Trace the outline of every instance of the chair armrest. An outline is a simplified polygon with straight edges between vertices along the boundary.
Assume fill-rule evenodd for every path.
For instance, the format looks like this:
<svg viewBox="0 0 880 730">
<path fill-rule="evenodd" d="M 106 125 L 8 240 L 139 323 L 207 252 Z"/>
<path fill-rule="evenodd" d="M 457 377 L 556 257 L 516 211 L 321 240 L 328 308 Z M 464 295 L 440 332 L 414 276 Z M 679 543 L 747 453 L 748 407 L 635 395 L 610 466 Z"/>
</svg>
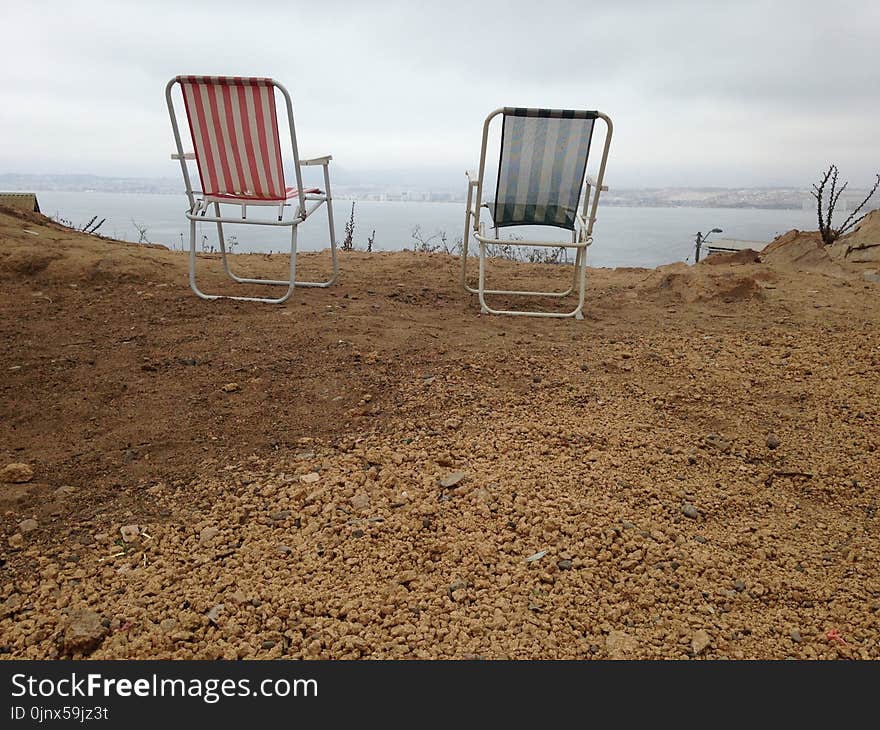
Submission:
<svg viewBox="0 0 880 730">
<path fill-rule="evenodd" d="M 318 157 L 306 159 L 301 159 L 298 164 L 301 166 L 327 165 L 332 159 L 332 155 L 326 155 Z"/>
<path fill-rule="evenodd" d="M 184 159 L 187 160 L 196 160 L 194 152 L 187 152 L 182 155 L 175 153 L 171 153 L 171 159 L 176 160 Z"/>
<path fill-rule="evenodd" d="M 590 185 L 592 187 L 596 188 L 596 180 L 591 176 L 586 176 L 585 180 L 586 184 Z M 602 193 L 609 190 L 608 185 L 603 184 L 601 188 Z"/>
</svg>

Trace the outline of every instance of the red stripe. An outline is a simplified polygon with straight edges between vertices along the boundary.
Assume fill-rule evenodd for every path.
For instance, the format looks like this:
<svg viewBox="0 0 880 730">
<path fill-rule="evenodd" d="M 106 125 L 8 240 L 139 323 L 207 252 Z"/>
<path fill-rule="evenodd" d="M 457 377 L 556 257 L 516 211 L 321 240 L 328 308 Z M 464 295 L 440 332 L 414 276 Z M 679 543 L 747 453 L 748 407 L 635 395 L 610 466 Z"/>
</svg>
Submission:
<svg viewBox="0 0 880 730">
<path fill-rule="evenodd" d="M 262 105 L 261 95 L 258 90 L 253 93 L 256 118 L 258 139 L 260 147 L 261 160 L 267 181 L 268 189 L 265 198 L 273 198 L 280 197 L 275 189 L 274 183 L 269 165 L 269 154 L 266 137 L 265 128 L 265 120 L 264 111 Z"/>
<path fill-rule="evenodd" d="M 226 121 L 229 132 L 230 141 L 237 170 L 236 170 L 241 189 L 237 192 L 244 192 L 247 188 L 246 176 L 244 174 L 244 166 L 239 147 L 234 118 L 232 111 L 232 101 L 230 87 L 227 85 L 222 87 L 226 116 Z"/>
<path fill-rule="evenodd" d="M 213 85 L 207 85 L 207 94 L 213 128 L 215 134 L 220 166 L 224 181 L 224 192 L 235 192 L 235 187 L 232 177 L 231 172 L 229 168 L 225 142 L 223 137 L 221 120 L 217 104 L 217 86 Z"/>
<path fill-rule="evenodd" d="M 208 124 L 205 118 L 204 100 L 197 84 L 193 83 L 190 86 L 195 104 L 195 113 L 202 131 L 200 136 L 202 147 L 205 151 L 205 159 L 197 159 L 199 166 L 199 174 L 202 179 L 202 186 L 206 195 L 211 195 L 217 192 L 217 174 L 211 154 L 211 139 L 207 136 Z M 195 140 L 195 132 L 190 121 L 190 130 Z M 188 108 L 187 110 L 188 115 L 192 113 Z"/>
<path fill-rule="evenodd" d="M 274 88 L 269 88 L 269 103 L 271 111 L 271 120 L 275 143 L 273 152 L 275 156 L 278 171 L 278 175 L 280 188 L 279 192 L 286 190 L 283 167 L 281 156 L 280 141 L 275 100 L 275 95 Z"/>
<path fill-rule="evenodd" d="M 243 86 L 237 88 L 240 115 L 242 122 L 242 128 L 246 151 L 248 165 L 254 185 L 254 194 L 258 197 L 263 197 L 260 181 L 256 164 L 256 157 L 252 141 L 250 126 L 249 115 L 247 107 L 247 94 L 252 92 Z"/>
<path fill-rule="evenodd" d="M 205 176 L 203 172 L 202 163 L 197 151 L 195 143 L 196 134 L 192 124 L 193 112 L 190 108 L 186 89 L 182 89 L 185 107 L 189 124 L 191 136 L 194 144 L 194 150 L 196 153 L 196 159 L 197 167 L 203 190 L 204 192 L 205 184 Z M 182 81 L 181 86 L 183 87 L 184 83 Z"/>
</svg>

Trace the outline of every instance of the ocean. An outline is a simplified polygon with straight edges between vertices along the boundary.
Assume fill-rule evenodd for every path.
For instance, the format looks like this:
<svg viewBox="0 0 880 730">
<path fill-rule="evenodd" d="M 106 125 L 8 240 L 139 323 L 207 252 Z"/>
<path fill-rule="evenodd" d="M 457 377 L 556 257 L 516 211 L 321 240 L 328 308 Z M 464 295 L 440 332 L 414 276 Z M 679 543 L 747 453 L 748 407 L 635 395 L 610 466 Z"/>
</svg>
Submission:
<svg viewBox="0 0 880 730">
<path fill-rule="evenodd" d="M 720 227 L 724 232 L 711 237 L 766 242 L 792 228 L 815 230 L 815 212 L 811 210 L 682 207 L 672 208 L 605 206 L 600 206 L 588 259 L 590 266 L 610 267 L 629 266 L 652 267 L 677 261 L 693 261 L 694 233 Z M 107 219 L 98 232 L 121 240 L 138 241 L 141 228 L 147 241 L 178 249 L 188 247 L 188 222 L 184 216 L 185 195 L 90 192 L 37 191 L 42 213 L 66 220 L 80 228 L 94 216 Z M 422 239 L 434 238 L 436 244 L 443 233 L 450 247 L 463 235 L 464 203 L 355 201 L 354 247 L 365 250 L 368 238 L 375 231 L 373 250 L 388 251 L 414 247 L 414 230 L 418 227 Z M 289 229 L 260 226 L 226 226 L 224 234 L 236 236 L 236 252 L 289 251 Z M 326 216 L 322 208 L 300 228 L 298 250 L 320 250 L 328 246 Z M 342 241 L 351 210 L 351 200 L 335 199 L 333 204 L 338 243 Z M 198 224 L 199 245 L 209 249 L 217 245 L 215 224 Z M 556 241 L 557 231 L 546 229 L 512 229 L 524 238 Z"/>
</svg>

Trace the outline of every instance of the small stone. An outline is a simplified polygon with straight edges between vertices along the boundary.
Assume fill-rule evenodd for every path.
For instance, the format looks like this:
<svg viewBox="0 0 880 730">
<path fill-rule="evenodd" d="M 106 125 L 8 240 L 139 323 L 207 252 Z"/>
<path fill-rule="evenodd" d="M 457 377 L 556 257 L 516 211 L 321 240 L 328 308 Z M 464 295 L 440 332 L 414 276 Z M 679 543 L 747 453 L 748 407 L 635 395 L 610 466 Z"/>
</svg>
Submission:
<svg viewBox="0 0 880 730">
<path fill-rule="evenodd" d="M 734 584 L 734 587 L 737 592 L 741 592 L 745 590 L 746 589 L 746 585 L 744 581 L 739 579 L 737 579 Z"/>
<path fill-rule="evenodd" d="M 38 522 L 34 519 L 26 519 L 19 523 L 19 529 L 24 535 L 35 530 L 38 528 Z"/>
<path fill-rule="evenodd" d="M 225 605 L 221 603 L 214 606 L 207 612 L 206 616 L 210 622 L 216 624 L 219 618 L 220 611 L 224 609 Z"/>
<path fill-rule="evenodd" d="M 20 463 L 8 463 L 0 472 L 0 481 L 8 483 L 25 483 L 33 480 L 33 469 L 28 464 Z"/>
<path fill-rule="evenodd" d="M 581 363 L 579 367 L 582 372 L 586 372 L 590 369 L 588 364 L 586 363 Z"/>
<path fill-rule="evenodd" d="M 695 506 L 687 502 L 682 504 L 681 510 L 683 514 L 687 517 L 691 519 L 697 519 L 699 515 L 699 512 Z"/>
<path fill-rule="evenodd" d="M 8 543 L 11 548 L 15 549 L 19 549 L 23 547 L 24 541 L 23 535 L 20 533 L 15 533 L 8 538 Z"/>
<path fill-rule="evenodd" d="M 219 533 L 219 528 L 212 526 L 207 526 L 200 531 L 199 537 L 199 541 L 202 546 L 207 546 L 211 544 L 214 539 Z"/>
<path fill-rule="evenodd" d="M 266 640 L 262 642 L 261 643 L 261 649 L 265 650 L 269 650 L 273 648 L 276 644 L 276 642 L 271 640 Z"/>
<path fill-rule="evenodd" d="M 0 606 L 0 619 L 14 614 L 20 609 L 24 602 L 23 598 L 21 594 L 15 593 L 8 597 Z"/>
<path fill-rule="evenodd" d="M 569 559 L 560 560 L 557 564 L 557 567 L 561 570 L 571 570 L 573 563 L 573 561 Z"/>
<path fill-rule="evenodd" d="M 775 450 L 780 444 L 779 439 L 775 435 L 771 434 L 766 438 L 766 444 L 767 448 L 771 450 Z"/>
<path fill-rule="evenodd" d="M 230 393 L 237 392 L 241 390 L 241 386 L 236 382 L 231 382 L 224 385 L 221 389 L 223 392 Z"/>
<path fill-rule="evenodd" d="M 799 631 L 794 630 L 790 632 L 790 637 L 793 642 L 797 643 L 801 643 L 803 639 Z"/>
<path fill-rule="evenodd" d="M 176 629 L 177 625 L 177 621 L 173 618 L 165 618 L 160 623 L 160 629 L 165 633 L 170 633 Z"/>
<path fill-rule="evenodd" d="M 533 554 L 526 558 L 526 562 L 535 562 L 541 559 L 547 554 L 547 550 L 543 550 Z"/>
<path fill-rule="evenodd" d="M 634 653 L 638 650 L 638 641 L 633 637 L 619 630 L 612 630 L 606 638 L 606 649 L 611 659 L 624 659 L 631 658 Z"/>
<path fill-rule="evenodd" d="M 369 495 L 361 493 L 353 496 L 350 501 L 352 508 L 358 511 L 362 511 L 368 509 L 370 505 L 370 499 Z"/>
<path fill-rule="evenodd" d="M 319 481 L 320 475 L 316 472 L 310 472 L 300 476 L 300 481 L 304 483 L 315 483 Z"/>
<path fill-rule="evenodd" d="M 292 548 L 286 545 L 283 544 L 276 546 L 276 550 L 281 553 L 287 555 L 293 553 Z"/>
<path fill-rule="evenodd" d="M 439 480 L 440 486 L 444 488 L 453 488 L 459 484 L 464 479 L 465 475 L 463 471 L 456 471 L 448 474 Z"/>
<path fill-rule="evenodd" d="M 732 447 L 732 442 L 716 434 L 712 433 L 704 437 L 705 444 L 711 448 L 723 453 L 729 453 Z"/>
<path fill-rule="evenodd" d="M 121 526 L 120 531 L 124 542 L 129 543 L 133 542 L 138 539 L 140 533 L 139 526 L 136 524 Z"/>
<path fill-rule="evenodd" d="M 89 609 L 77 609 L 70 612 L 66 620 L 61 639 L 62 646 L 65 652 L 69 654 L 79 653 L 88 654 L 98 647 L 107 633 L 107 629 L 102 623 L 101 615 Z"/>
<path fill-rule="evenodd" d="M 711 639 L 705 630 L 700 629 L 695 632 L 692 637 L 691 646 L 694 655 L 700 655 L 711 643 Z"/>
</svg>

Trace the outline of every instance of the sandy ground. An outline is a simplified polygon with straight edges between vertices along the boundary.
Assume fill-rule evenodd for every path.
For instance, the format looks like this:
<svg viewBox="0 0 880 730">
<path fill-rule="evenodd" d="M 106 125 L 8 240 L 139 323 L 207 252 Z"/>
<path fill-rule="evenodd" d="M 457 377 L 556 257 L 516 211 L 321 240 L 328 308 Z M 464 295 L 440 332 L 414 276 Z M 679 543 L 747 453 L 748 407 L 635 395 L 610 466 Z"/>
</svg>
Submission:
<svg viewBox="0 0 880 730">
<path fill-rule="evenodd" d="M 182 254 L 85 237 L 34 216 L 0 213 L 0 511 L 0 650 L 6 657 L 341 658 L 880 658 L 879 477 L 880 313 L 878 285 L 838 266 L 798 271 L 777 254 L 771 264 L 746 256 L 686 268 L 590 270 L 585 322 L 488 317 L 457 286 L 457 260 L 444 255 L 346 253 L 337 288 L 298 291 L 285 306 L 198 301 L 188 290 Z M 564 273 L 556 267 L 499 263 L 492 270 L 499 280 L 551 287 Z M 248 273 L 283 273 L 284 257 L 237 256 L 236 265 Z M 204 288 L 225 288 L 217 259 L 205 258 Z M 305 275 L 328 270 L 327 253 L 302 256 Z"/>
</svg>

